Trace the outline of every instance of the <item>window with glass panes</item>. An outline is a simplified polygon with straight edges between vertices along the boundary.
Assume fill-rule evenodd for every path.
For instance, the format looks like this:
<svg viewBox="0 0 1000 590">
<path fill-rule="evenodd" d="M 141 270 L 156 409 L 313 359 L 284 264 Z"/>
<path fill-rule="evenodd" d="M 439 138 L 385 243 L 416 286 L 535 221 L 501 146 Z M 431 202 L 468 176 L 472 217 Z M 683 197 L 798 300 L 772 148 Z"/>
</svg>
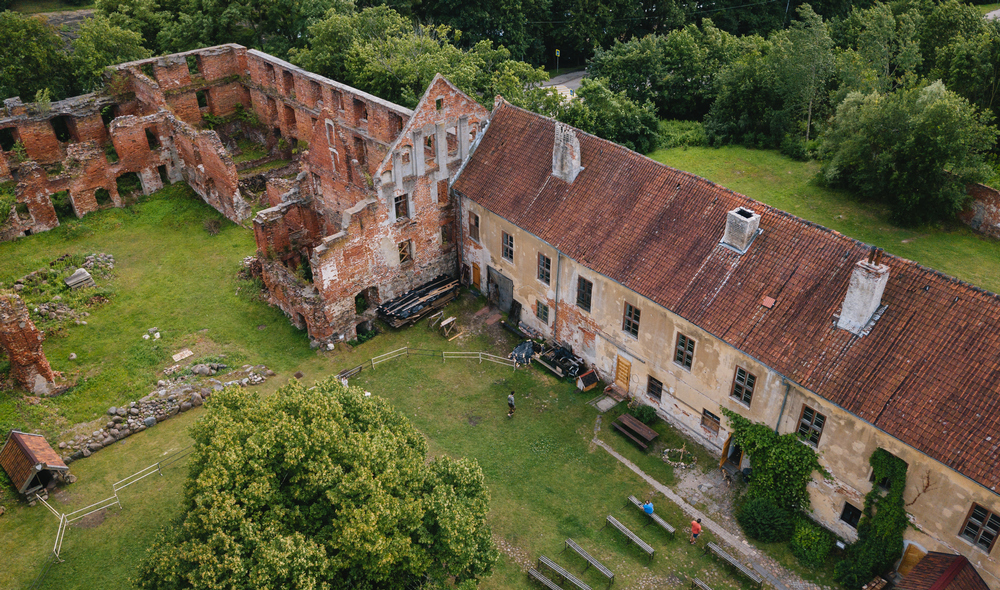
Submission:
<svg viewBox="0 0 1000 590">
<path fill-rule="evenodd" d="M 582 278 L 578 278 L 577 298 L 576 305 L 585 311 L 591 312 L 592 290 L 593 285 L 591 281 Z"/>
<path fill-rule="evenodd" d="M 693 355 L 695 348 L 695 340 L 682 334 L 678 334 L 675 350 L 675 362 L 690 370 L 693 362 Z"/>
<path fill-rule="evenodd" d="M 640 310 L 628 303 L 625 303 L 623 322 L 623 330 L 634 337 L 638 337 L 640 314 Z"/>
<path fill-rule="evenodd" d="M 741 367 L 737 367 L 731 396 L 739 401 L 749 406 L 751 403 L 756 377 Z"/>
<path fill-rule="evenodd" d="M 647 394 L 651 397 L 661 401 L 662 391 L 662 383 L 649 375 L 648 379 L 647 390 Z"/>
<path fill-rule="evenodd" d="M 401 219 L 410 218 L 408 195 L 403 193 L 402 195 L 396 196 L 394 202 L 395 216 L 397 220 Z"/>
<path fill-rule="evenodd" d="M 505 232 L 502 232 L 502 257 L 509 261 L 513 261 L 514 249 L 514 241 L 513 236 Z"/>
<path fill-rule="evenodd" d="M 547 324 L 549 316 L 549 309 L 548 305 L 540 301 L 536 302 L 536 316 L 543 322 Z"/>
<path fill-rule="evenodd" d="M 551 274 L 551 259 L 539 252 L 538 257 L 538 261 L 537 278 L 546 285 L 550 284 Z"/>
<path fill-rule="evenodd" d="M 804 405 L 801 412 L 798 434 L 805 440 L 814 445 L 818 444 L 824 428 L 826 417 L 813 409 Z"/>
<path fill-rule="evenodd" d="M 961 531 L 960 536 L 987 552 L 990 552 L 1000 531 L 1000 517 L 978 504 L 973 504 L 972 508 Z"/>
</svg>

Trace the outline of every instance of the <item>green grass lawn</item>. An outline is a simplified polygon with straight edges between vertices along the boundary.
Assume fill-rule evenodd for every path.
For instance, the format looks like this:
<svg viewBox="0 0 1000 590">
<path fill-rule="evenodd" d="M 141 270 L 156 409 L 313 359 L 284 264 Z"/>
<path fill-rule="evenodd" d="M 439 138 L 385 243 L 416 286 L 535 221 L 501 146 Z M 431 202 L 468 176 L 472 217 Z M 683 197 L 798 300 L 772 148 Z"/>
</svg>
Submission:
<svg viewBox="0 0 1000 590">
<path fill-rule="evenodd" d="M 913 228 L 901 228 L 888 221 L 887 211 L 880 206 L 857 200 L 849 193 L 820 186 L 817 180 L 820 165 L 815 162 L 798 162 L 773 151 L 730 146 L 721 148 L 676 148 L 656 151 L 649 156 L 667 165 L 696 174 L 745 195 L 870 244 L 883 248 L 888 252 L 941 271 L 994 292 L 1000 292 L 1000 241 L 984 238 L 958 222 Z"/>
<path fill-rule="evenodd" d="M 256 251 L 251 232 L 224 219 L 184 185 L 174 185 L 129 208 L 102 210 L 44 233 L 0 244 L 0 282 L 7 284 L 65 254 L 110 253 L 116 258 L 115 276 L 107 286 L 115 293 L 108 304 L 89 309 L 88 326 L 70 325 L 62 335 L 47 336 L 43 346 L 52 368 L 79 384 L 68 393 L 31 406 L 10 390 L 0 390 L 0 431 L 14 427 L 40 430 L 51 436 L 69 425 L 95 419 L 109 406 L 135 400 L 149 392 L 172 354 L 188 346 L 199 356 L 226 353 L 232 362 L 264 363 L 277 371 L 285 371 L 312 356 L 306 335 L 292 327 L 282 312 L 252 299 L 250 283 L 236 279 L 240 259 Z M 212 237 L 202 226 L 207 219 L 221 219 L 222 230 Z M 161 340 L 142 340 L 142 336 L 151 327 L 160 328 Z"/>
<path fill-rule="evenodd" d="M 992 11 L 1000 9 L 1000 3 L 995 3 L 991 4 L 987 4 L 977 5 L 976 8 L 984 15 Z"/>
</svg>

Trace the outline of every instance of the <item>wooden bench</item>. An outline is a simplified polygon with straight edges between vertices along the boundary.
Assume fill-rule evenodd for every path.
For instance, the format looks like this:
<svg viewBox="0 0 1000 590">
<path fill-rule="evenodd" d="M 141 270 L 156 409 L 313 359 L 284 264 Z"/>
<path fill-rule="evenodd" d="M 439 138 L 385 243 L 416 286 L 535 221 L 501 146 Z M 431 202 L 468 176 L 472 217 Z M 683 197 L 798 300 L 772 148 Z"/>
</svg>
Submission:
<svg viewBox="0 0 1000 590">
<path fill-rule="evenodd" d="M 645 450 L 652 441 L 658 437 L 658 433 L 644 424 L 633 416 L 629 414 L 621 414 L 613 425 L 615 429 L 624 434 Z"/>
<path fill-rule="evenodd" d="M 704 582 L 698 578 L 693 578 L 692 583 L 692 587 L 701 590 L 714 590 Z"/>
<path fill-rule="evenodd" d="M 665 521 L 659 516 L 654 513 L 652 514 L 647 514 L 651 521 L 657 524 L 673 537 L 675 533 L 675 528 Z M 628 500 L 641 511 L 646 514 L 645 510 L 643 508 L 643 504 L 634 496 L 629 496 Z"/>
<path fill-rule="evenodd" d="M 603 575 L 609 579 L 609 585 L 614 582 L 615 574 L 586 551 L 579 546 L 576 542 L 571 539 L 567 538 L 565 544 L 563 551 L 567 548 L 571 549 L 588 562 L 588 564 L 584 571 L 591 566 L 593 566 Z"/>
<path fill-rule="evenodd" d="M 528 570 L 529 577 L 530 576 L 539 582 L 550 590 L 563 590 L 551 580 L 535 569 L 532 568 Z"/>
<path fill-rule="evenodd" d="M 543 555 L 539 557 L 538 564 L 539 571 L 543 565 L 552 571 L 560 577 L 564 583 L 568 581 L 581 590 L 591 590 L 590 586 L 580 580 L 556 563 L 547 557 Z"/>
<path fill-rule="evenodd" d="M 604 525 L 610 524 L 622 533 L 641 549 L 648 554 L 650 561 L 654 555 L 654 548 L 644 541 L 623 525 L 612 516 L 608 515 L 606 519 L 606 524 Z"/>
<path fill-rule="evenodd" d="M 706 551 L 710 551 L 726 562 L 735 569 L 760 587 L 763 583 L 763 579 L 757 572 L 743 564 L 718 546 L 714 542 L 709 542 L 706 547 Z"/>
</svg>

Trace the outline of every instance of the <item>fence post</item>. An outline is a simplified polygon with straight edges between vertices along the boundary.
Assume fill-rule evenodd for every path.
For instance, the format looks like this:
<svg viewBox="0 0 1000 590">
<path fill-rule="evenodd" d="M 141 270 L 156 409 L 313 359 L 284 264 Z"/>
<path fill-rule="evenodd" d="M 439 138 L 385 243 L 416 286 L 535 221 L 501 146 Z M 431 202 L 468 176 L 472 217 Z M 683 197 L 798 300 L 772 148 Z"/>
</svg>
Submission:
<svg viewBox="0 0 1000 590">
<path fill-rule="evenodd" d="M 372 371 L 375 367 L 374 360 L 374 357 L 373 356 L 370 360 L 372 368 Z"/>
<path fill-rule="evenodd" d="M 157 463 L 157 468 L 160 476 L 162 477 L 163 473 L 162 475 L 161 461 Z"/>
</svg>

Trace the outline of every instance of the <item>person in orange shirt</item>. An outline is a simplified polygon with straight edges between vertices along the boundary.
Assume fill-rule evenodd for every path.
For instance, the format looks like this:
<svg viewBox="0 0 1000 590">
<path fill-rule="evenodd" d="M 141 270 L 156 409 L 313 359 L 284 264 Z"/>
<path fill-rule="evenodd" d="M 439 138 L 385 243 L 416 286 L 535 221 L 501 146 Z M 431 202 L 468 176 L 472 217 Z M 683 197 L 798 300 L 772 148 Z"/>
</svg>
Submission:
<svg viewBox="0 0 1000 590">
<path fill-rule="evenodd" d="M 695 544 L 697 538 L 702 531 L 701 520 L 699 517 L 698 519 L 691 521 L 691 530 L 690 543 Z"/>
</svg>

